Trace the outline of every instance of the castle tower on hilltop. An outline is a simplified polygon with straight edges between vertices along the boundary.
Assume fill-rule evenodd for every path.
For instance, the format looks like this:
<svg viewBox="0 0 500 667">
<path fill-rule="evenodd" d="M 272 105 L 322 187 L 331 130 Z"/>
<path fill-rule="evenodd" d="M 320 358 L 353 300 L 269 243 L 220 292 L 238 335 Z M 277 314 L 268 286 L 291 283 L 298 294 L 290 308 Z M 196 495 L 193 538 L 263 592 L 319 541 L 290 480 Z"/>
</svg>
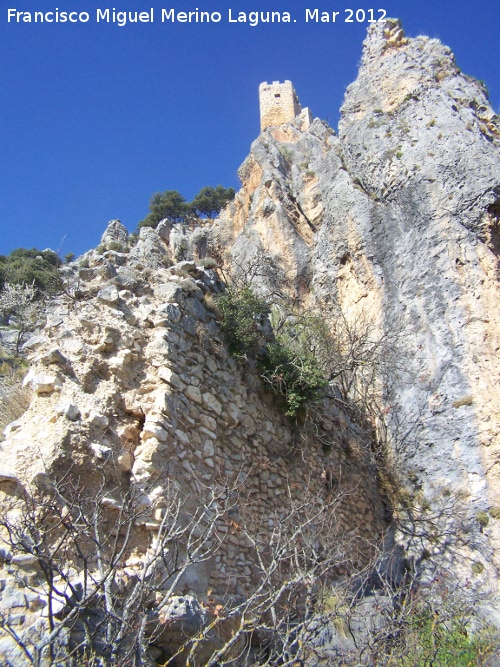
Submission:
<svg viewBox="0 0 500 667">
<path fill-rule="evenodd" d="M 259 85 L 259 91 L 261 131 L 270 126 L 277 126 L 292 121 L 295 117 L 300 116 L 305 123 L 303 121 L 303 129 L 307 129 L 312 121 L 311 111 L 307 108 L 302 108 L 296 92 L 291 81 L 286 80 L 282 83 L 275 81 L 271 84 L 264 82 Z"/>
</svg>

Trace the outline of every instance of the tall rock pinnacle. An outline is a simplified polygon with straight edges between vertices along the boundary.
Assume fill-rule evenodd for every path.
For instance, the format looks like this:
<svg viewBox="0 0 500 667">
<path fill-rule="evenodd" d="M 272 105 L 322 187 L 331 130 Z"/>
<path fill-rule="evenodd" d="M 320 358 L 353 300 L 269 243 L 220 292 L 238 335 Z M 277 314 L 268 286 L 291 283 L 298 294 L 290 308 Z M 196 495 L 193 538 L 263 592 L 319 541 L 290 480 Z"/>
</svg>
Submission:
<svg viewBox="0 0 500 667">
<path fill-rule="evenodd" d="M 369 28 L 358 77 L 346 90 L 338 137 L 318 119 L 304 132 L 297 121 L 264 131 L 256 141 L 240 173 L 243 185 L 231 218 L 220 223 L 233 239 L 233 254 L 241 263 L 257 249 L 268 254 L 282 270 L 293 276 L 301 298 L 338 306 L 352 322 L 368 314 L 388 336 L 397 331 L 405 372 L 392 382 L 385 410 L 393 444 L 414 483 L 438 509 L 450 498 L 466 497 L 467 513 L 476 537 L 462 552 L 454 570 L 467 580 L 472 562 L 484 564 L 484 587 L 495 588 L 500 560 L 500 525 L 493 519 L 485 529 L 474 518 L 500 506 L 500 401 L 498 357 L 500 329 L 499 242 L 500 196 L 500 122 L 489 104 L 484 84 L 460 72 L 449 48 L 429 37 L 407 38 L 398 20 L 389 20 Z"/>
</svg>

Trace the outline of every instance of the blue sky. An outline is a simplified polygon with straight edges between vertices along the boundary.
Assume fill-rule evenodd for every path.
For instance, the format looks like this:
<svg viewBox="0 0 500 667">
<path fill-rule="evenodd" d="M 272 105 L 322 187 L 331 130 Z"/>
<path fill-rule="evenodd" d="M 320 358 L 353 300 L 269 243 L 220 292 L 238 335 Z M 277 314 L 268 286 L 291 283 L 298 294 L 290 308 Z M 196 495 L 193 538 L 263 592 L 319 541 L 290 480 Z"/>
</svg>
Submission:
<svg viewBox="0 0 500 667">
<path fill-rule="evenodd" d="M 261 81 L 292 79 L 303 105 L 336 128 L 345 88 L 355 78 L 368 23 L 305 24 L 305 7 L 341 12 L 340 18 L 346 18 L 345 9 L 384 8 L 389 16 L 401 17 L 407 35 L 428 34 L 451 46 L 461 70 L 487 82 L 494 110 L 500 110 L 500 76 L 498 64 L 498 34 L 500 26 L 498 0 L 485 0 L 479 4 L 460 0 L 354 2 L 315 0 L 175 0 L 0 0 L 0 215 L 0 255 L 18 247 L 61 248 L 61 255 L 71 251 L 79 254 L 97 245 L 108 220 L 118 217 L 131 231 L 147 212 L 149 198 L 155 190 L 178 189 L 188 200 L 204 185 L 239 186 L 237 170 L 259 132 L 258 86 Z M 89 23 L 7 23 L 8 8 L 24 12 L 51 11 L 89 12 Z M 297 23 L 251 25 L 227 23 L 228 7 L 237 15 L 239 11 L 289 11 Z M 155 22 L 122 26 L 95 21 L 96 9 L 114 8 L 118 11 L 146 11 L 155 7 Z M 221 23 L 203 24 L 161 23 L 161 8 L 189 11 L 196 9 L 222 13 Z"/>
</svg>

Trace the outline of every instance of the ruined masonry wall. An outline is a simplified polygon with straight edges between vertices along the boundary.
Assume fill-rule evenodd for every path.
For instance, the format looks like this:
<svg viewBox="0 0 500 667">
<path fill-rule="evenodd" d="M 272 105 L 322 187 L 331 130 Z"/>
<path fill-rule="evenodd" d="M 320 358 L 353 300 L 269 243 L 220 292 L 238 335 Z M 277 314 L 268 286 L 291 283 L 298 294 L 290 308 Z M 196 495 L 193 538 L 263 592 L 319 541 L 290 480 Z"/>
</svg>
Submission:
<svg viewBox="0 0 500 667">
<path fill-rule="evenodd" d="M 10 429 L 2 450 L 2 470 L 7 469 L 27 486 L 40 474 L 61 474 L 61 466 L 73 466 L 91 493 L 96 470 L 109 475 L 109 507 L 125 477 L 142 489 L 148 513 L 137 527 L 136 548 L 131 565 L 158 528 L 166 501 L 165 489 L 174 482 L 183 497 L 195 507 L 208 492 L 235 480 L 239 481 L 235 511 L 219 527 L 226 538 L 214 559 L 200 566 L 184 583 L 184 590 L 244 593 L 250 586 L 254 558 L 239 525 L 251 521 L 260 536 L 270 535 L 280 514 L 293 502 L 322 500 L 338 487 L 346 493 L 335 512 L 334 531 L 371 540 L 384 529 L 384 513 L 371 470 L 347 416 L 334 406 L 325 404 L 317 433 L 303 439 L 277 405 L 274 395 L 266 392 L 257 369 L 229 355 L 214 314 L 206 305 L 217 282 L 214 274 L 184 261 L 177 275 L 158 270 L 154 282 L 134 284 L 125 268 L 119 266 L 117 279 L 126 274 L 129 281 L 128 289 L 118 289 L 106 282 L 95 297 L 74 310 L 62 306 L 50 314 L 44 336 L 33 342 L 35 360 L 30 378 L 36 395 L 27 413 Z"/>
<path fill-rule="evenodd" d="M 239 479 L 239 503 L 230 521 L 220 529 L 227 534 L 227 540 L 210 569 L 210 587 L 219 594 L 228 590 L 243 593 L 250 582 L 254 557 L 239 529 L 239 522 L 247 523 L 251 516 L 261 533 L 271 532 L 278 515 L 290 505 L 290 492 L 295 501 L 323 499 L 329 493 L 328 480 L 336 487 L 337 482 L 347 494 L 337 513 L 336 522 L 339 533 L 354 533 L 369 540 L 382 529 L 382 507 L 362 454 L 361 444 L 355 442 L 346 417 L 332 406 L 325 413 L 319 430 L 331 449 L 326 453 L 318 438 L 308 437 L 306 441 L 298 441 L 289 420 L 281 414 L 273 395 L 265 393 L 258 371 L 250 364 L 239 362 L 228 353 L 213 315 L 197 298 L 175 295 L 176 303 L 170 305 L 170 319 L 164 319 L 146 349 L 146 354 L 154 357 L 158 344 L 170 346 L 168 356 L 161 354 L 152 359 L 161 385 L 142 397 L 141 404 L 146 416 L 139 446 L 135 449 L 133 475 L 137 481 L 147 487 L 150 478 L 163 473 L 168 465 L 168 474 L 198 498 L 204 486 L 223 486 L 227 480 Z M 152 521 L 161 520 L 161 500 L 153 499 L 159 508 Z"/>
</svg>

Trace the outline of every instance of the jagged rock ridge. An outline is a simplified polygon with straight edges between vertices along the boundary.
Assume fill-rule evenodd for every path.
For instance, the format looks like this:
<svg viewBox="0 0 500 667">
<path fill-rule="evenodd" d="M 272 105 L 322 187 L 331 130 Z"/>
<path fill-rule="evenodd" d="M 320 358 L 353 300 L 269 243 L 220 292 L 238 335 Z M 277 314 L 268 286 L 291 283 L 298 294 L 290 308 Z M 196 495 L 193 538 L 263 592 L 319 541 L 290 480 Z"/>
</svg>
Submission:
<svg viewBox="0 0 500 667">
<path fill-rule="evenodd" d="M 387 334 L 399 330 L 399 347 L 406 371 L 385 399 L 392 440 L 416 487 L 438 505 L 445 498 L 467 497 L 469 518 L 475 523 L 473 546 L 461 552 L 465 559 L 451 568 L 469 581 L 471 563 L 481 562 L 485 590 L 496 589 L 498 565 L 499 443 L 498 341 L 499 329 L 498 245 L 500 180 L 500 121 L 488 103 L 484 85 L 460 72 L 449 49 L 436 40 L 425 37 L 407 38 L 398 21 L 388 21 L 370 28 L 357 80 L 347 88 L 337 136 L 317 118 L 305 133 L 297 122 L 264 131 L 254 143 L 250 155 L 240 171 L 243 187 L 232 210 L 221 217 L 219 234 L 230 242 L 233 261 L 246 264 L 257 251 L 267 254 L 279 269 L 295 277 L 295 290 L 308 303 L 319 303 L 326 313 L 330 304 L 338 305 L 352 322 L 368 313 Z M 487 528 L 473 519 L 492 509 Z"/>
</svg>

